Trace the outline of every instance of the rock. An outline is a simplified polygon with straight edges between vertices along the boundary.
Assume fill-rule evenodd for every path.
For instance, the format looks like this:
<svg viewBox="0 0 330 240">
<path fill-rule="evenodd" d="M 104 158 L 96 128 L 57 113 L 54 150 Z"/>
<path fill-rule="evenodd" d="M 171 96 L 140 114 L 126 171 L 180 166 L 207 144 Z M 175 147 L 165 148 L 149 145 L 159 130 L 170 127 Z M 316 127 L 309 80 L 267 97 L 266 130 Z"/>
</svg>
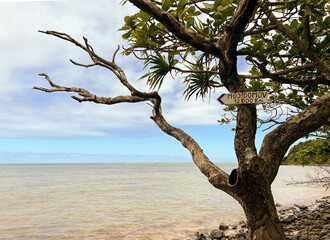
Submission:
<svg viewBox="0 0 330 240">
<path fill-rule="evenodd" d="M 330 221 L 330 215 L 328 212 L 326 215 L 325 213 L 322 217 L 321 215 L 322 220 L 326 221 Z"/>
<path fill-rule="evenodd" d="M 247 228 L 247 226 L 248 225 L 244 224 L 239 227 L 243 228 Z"/>
<path fill-rule="evenodd" d="M 219 230 L 228 230 L 229 228 L 229 226 L 225 225 L 220 225 L 219 228 Z"/>
<path fill-rule="evenodd" d="M 284 218 L 281 222 L 284 224 L 289 224 L 293 222 L 295 219 L 296 221 L 296 217 L 293 215 L 288 215 L 288 216 Z"/>
<path fill-rule="evenodd" d="M 293 240 L 330 240 L 330 196 L 317 201 L 311 206 L 297 206 L 279 210 L 278 213 L 288 239 Z M 241 221 L 236 225 L 232 226 L 222 225 L 219 226 L 219 230 L 212 230 L 209 234 L 205 233 L 196 233 L 194 240 L 247 240 L 247 226 L 245 221 Z"/>
<path fill-rule="evenodd" d="M 239 233 L 235 235 L 236 239 L 241 240 L 247 239 L 246 234 L 244 233 Z"/>
<path fill-rule="evenodd" d="M 202 233 L 197 232 L 196 235 L 196 240 L 206 240 L 206 236 Z"/>
<path fill-rule="evenodd" d="M 301 210 L 306 210 L 309 208 L 307 206 L 301 205 L 295 205 L 297 204 L 293 205 L 297 207 Z"/>
<path fill-rule="evenodd" d="M 223 231 L 218 230 L 214 229 L 216 230 L 212 230 L 210 234 L 210 238 L 213 240 L 215 239 L 219 239 L 219 240 L 223 238 L 225 236 Z"/>
</svg>

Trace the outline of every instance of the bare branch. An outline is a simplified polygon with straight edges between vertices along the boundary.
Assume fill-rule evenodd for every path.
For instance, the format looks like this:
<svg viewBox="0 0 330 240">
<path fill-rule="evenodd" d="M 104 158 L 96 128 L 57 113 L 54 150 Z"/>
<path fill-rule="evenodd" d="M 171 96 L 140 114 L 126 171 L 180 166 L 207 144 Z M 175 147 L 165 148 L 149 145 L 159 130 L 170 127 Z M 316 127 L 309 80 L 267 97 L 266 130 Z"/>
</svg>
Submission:
<svg viewBox="0 0 330 240">
<path fill-rule="evenodd" d="M 112 63 L 106 60 L 97 55 L 89 44 L 86 38 L 84 38 L 85 45 L 83 45 L 72 38 L 69 35 L 52 31 L 44 32 L 73 43 L 87 52 L 94 63 L 89 65 L 81 64 L 71 60 L 73 64 L 84 67 L 90 67 L 98 65 L 107 68 L 113 72 L 124 86 L 131 92 L 131 95 L 123 96 L 118 96 L 111 98 L 100 97 L 93 94 L 83 88 L 69 87 L 64 87 L 54 83 L 47 74 L 41 72 L 40 76 L 44 76 L 52 88 L 48 89 L 40 87 L 33 87 L 35 89 L 46 92 L 61 92 L 61 91 L 77 93 L 80 97 L 72 96 L 73 99 L 80 102 L 90 101 L 96 103 L 105 104 L 109 105 L 126 102 L 133 103 L 146 101 L 152 103 L 153 111 L 153 116 L 151 117 L 161 130 L 180 141 L 184 147 L 189 150 L 195 163 L 210 182 L 215 187 L 223 190 L 238 200 L 238 196 L 234 193 L 228 184 L 228 175 L 220 169 L 213 163 L 209 160 L 195 140 L 183 131 L 170 125 L 164 118 L 161 112 L 161 99 L 157 92 L 153 92 L 147 93 L 136 90 L 127 80 L 123 70 L 119 66 L 114 63 L 115 56 L 119 49 L 116 50 L 113 56 Z"/>
<path fill-rule="evenodd" d="M 116 55 L 120 49 L 120 48 L 119 44 L 116 50 L 113 55 L 112 62 L 113 63 L 115 63 L 115 59 Z"/>
<path fill-rule="evenodd" d="M 270 25 L 272 26 L 263 27 L 265 28 L 253 29 L 249 30 L 245 32 L 244 31 L 244 36 L 247 36 L 257 34 L 265 33 L 270 31 L 276 29 L 276 26 L 274 25 Z"/>
<path fill-rule="evenodd" d="M 310 52 L 311 49 L 312 41 L 311 37 L 310 28 L 310 15 L 305 15 L 304 18 L 304 34 L 307 41 L 307 45 Z"/>
<path fill-rule="evenodd" d="M 153 100 L 154 107 L 153 110 L 153 115 L 151 118 L 163 132 L 175 138 L 182 143 L 183 146 L 188 149 L 191 154 L 192 158 L 194 162 L 205 176 L 206 176 L 211 184 L 215 187 L 224 191 L 235 198 L 235 199 L 239 200 L 238 196 L 235 194 L 229 186 L 229 176 L 223 171 L 213 163 L 210 161 L 196 141 L 190 136 L 180 129 L 174 127 L 167 122 L 163 116 L 161 110 L 160 102 L 157 104 L 156 102 L 161 100 Z"/>
<path fill-rule="evenodd" d="M 330 168 L 324 167 L 319 167 L 314 174 L 309 173 L 308 175 L 307 173 L 307 180 L 294 180 L 290 182 L 287 183 L 287 185 L 304 185 L 302 184 L 311 185 L 319 185 L 323 187 L 327 190 L 330 188 Z"/>
<path fill-rule="evenodd" d="M 204 70 L 188 70 L 179 68 L 174 66 L 173 69 L 183 73 L 204 73 L 215 74 L 219 74 L 219 72 L 218 71 Z"/>
<path fill-rule="evenodd" d="M 266 75 L 239 75 L 246 78 L 266 78 L 270 76 L 271 75 L 281 75 L 290 73 L 294 72 L 298 72 L 304 70 L 310 69 L 315 67 L 316 66 L 315 62 L 314 64 L 308 64 L 291 68 L 290 68 L 275 72 L 268 72 L 268 74 Z"/>
<path fill-rule="evenodd" d="M 260 79 L 269 78 L 275 81 L 282 83 L 291 84 L 302 85 L 315 84 L 319 84 L 330 85 L 330 80 L 326 79 L 327 78 L 320 77 L 313 79 L 297 79 L 293 78 L 281 77 L 281 75 L 284 75 L 290 73 L 299 72 L 301 71 L 315 68 L 317 64 L 315 63 L 311 63 L 313 64 L 308 64 L 300 66 L 290 68 L 279 71 L 274 72 L 270 72 L 261 64 L 257 64 L 259 68 L 262 72 L 264 74 L 260 75 L 239 75 L 240 77 L 250 79 Z"/>
<path fill-rule="evenodd" d="M 45 78 L 53 88 L 49 89 L 44 88 L 40 87 L 33 87 L 33 90 L 34 89 L 49 93 L 54 92 L 61 92 L 61 91 L 77 93 L 80 97 L 72 96 L 72 98 L 79 102 L 90 101 L 95 103 L 104 104 L 110 105 L 119 103 L 130 102 L 130 103 L 147 101 L 149 99 L 145 98 L 136 96 L 119 96 L 112 98 L 99 97 L 91 93 L 87 90 L 83 88 L 69 87 L 64 87 L 54 83 L 49 77 L 47 74 L 41 72 L 40 76 L 44 76 Z"/>
<path fill-rule="evenodd" d="M 96 63 L 90 64 L 83 64 L 73 61 L 75 60 L 70 59 L 70 62 L 74 64 L 75 65 L 87 68 L 92 67 L 98 65 Z"/>
<path fill-rule="evenodd" d="M 88 43 L 88 42 L 87 38 L 83 37 L 85 44 L 86 45 L 83 45 L 73 38 L 67 34 L 54 31 L 39 31 L 39 32 L 55 36 L 62 39 L 70 42 L 74 44 L 82 49 L 89 54 L 89 55 L 91 59 L 94 63 L 89 65 L 81 64 L 77 63 L 73 61 L 74 64 L 79 66 L 88 67 L 94 66 L 98 65 L 106 68 L 113 72 L 123 85 L 130 91 L 132 95 L 138 96 L 149 97 L 157 97 L 158 94 L 152 93 L 144 93 L 140 92 L 131 85 L 127 80 L 126 76 L 124 72 L 119 66 L 114 63 L 114 59 L 116 54 L 119 50 L 116 50 L 113 56 L 113 61 L 111 62 L 106 60 L 95 53 L 93 49 Z"/>
<path fill-rule="evenodd" d="M 283 1 L 277 1 L 275 2 L 269 2 L 270 6 L 281 6 L 285 4 L 285 2 Z"/>
</svg>

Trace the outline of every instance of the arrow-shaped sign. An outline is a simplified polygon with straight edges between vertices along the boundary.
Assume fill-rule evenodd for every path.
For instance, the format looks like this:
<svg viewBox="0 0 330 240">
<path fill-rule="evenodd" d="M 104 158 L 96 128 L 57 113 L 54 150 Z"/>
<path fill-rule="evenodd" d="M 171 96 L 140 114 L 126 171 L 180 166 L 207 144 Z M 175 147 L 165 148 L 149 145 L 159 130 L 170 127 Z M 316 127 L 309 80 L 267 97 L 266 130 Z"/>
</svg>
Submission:
<svg viewBox="0 0 330 240">
<path fill-rule="evenodd" d="M 268 100 L 268 92 L 266 91 L 259 91 L 257 92 L 248 92 L 234 93 L 222 94 L 217 100 L 222 104 L 259 104 L 266 103 Z"/>
</svg>

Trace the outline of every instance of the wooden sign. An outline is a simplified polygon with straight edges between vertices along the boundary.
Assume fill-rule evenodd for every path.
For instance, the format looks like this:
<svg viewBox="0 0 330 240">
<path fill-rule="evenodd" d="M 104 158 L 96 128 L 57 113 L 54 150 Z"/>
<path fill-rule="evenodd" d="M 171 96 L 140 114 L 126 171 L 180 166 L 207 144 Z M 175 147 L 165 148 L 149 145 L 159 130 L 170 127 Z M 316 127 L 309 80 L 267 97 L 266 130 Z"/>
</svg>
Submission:
<svg viewBox="0 0 330 240">
<path fill-rule="evenodd" d="M 259 91 L 257 92 L 248 92 L 234 93 L 222 94 L 217 100 L 222 104 L 259 104 L 266 103 L 268 100 L 268 92 L 266 91 Z"/>
</svg>

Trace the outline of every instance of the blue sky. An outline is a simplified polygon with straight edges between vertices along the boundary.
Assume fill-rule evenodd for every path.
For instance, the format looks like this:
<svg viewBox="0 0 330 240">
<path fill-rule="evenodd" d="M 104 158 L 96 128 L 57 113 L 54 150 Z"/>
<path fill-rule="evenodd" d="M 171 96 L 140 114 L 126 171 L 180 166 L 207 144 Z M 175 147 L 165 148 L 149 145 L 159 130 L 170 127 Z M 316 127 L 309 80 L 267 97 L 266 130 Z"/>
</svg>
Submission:
<svg viewBox="0 0 330 240">
<path fill-rule="evenodd" d="M 123 45 L 121 33 L 117 31 L 122 25 L 124 16 L 134 13 L 136 9 L 128 3 L 124 6 L 120 6 L 120 0 L 98 0 L 44 1 L 0 1 L 0 34 L 1 42 L 0 73 L 1 93 L 0 112 L 0 163 L 59 162 L 170 161 L 191 161 L 188 153 L 179 142 L 161 132 L 150 119 L 151 109 L 146 103 L 109 106 L 75 102 L 68 93 L 60 93 L 48 94 L 32 89 L 33 85 L 47 87 L 46 81 L 37 75 L 45 71 L 55 83 L 67 86 L 83 87 L 100 96 L 108 97 L 128 93 L 112 74 L 102 68 L 84 69 L 70 64 L 69 59 L 84 63 L 90 63 L 85 53 L 66 42 L 37 32 L 40 30 L 54 30 L 67 33 L 79 40 L 84 36 L 88 38 L 95 51 L 104 57 L 110 59 L 118 44 Z M 218 162 L 235 162 L 233 142 L 234 134 L 231 130 L 235 125 L 220 126 L 217 121 L 223 113 L 223 107 L 215 100 L 222 92 L 215 92 L 210 100 L 191 100 L 186 103 L 182 97 L 182 80 L 179 76 L 175 80 L 169 77 L 160 91 L 163 101 L 163 114 L 170 123 L 183 129 L 197 140 L 211 160 Z M 142 63 L 131 57 L 117 56 L 117 62 L 125 71 L 130 81 L 138 90 L 149 91 L 144 81 L 137 81 L 142 74 Z M 257 137 L 257 145 L 260 146 L 263 133 Z M 247 72 L 246 66 L 241 65 L 240 72 Z"/>
</svg>

